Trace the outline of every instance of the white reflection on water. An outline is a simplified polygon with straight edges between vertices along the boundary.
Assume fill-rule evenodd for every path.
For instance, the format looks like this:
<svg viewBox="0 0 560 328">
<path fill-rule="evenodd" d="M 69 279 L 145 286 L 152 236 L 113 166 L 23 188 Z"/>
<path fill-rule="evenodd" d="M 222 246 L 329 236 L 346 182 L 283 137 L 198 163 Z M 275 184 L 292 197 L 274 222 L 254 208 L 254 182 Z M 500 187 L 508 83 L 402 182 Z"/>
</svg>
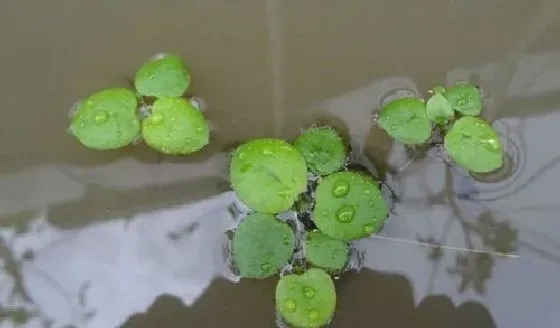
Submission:
<svg viewBox="0 0 560 328">
<path fill-rule="evenodd" d="M 7 270 L 1 273 L 0 303 L 13 309 L 23 305 L 31 311 L 39 311 L 35 319 L 27 323 L 30 328 L 41 319 L 50 319 L 56 323 L 55 327 L 71 324 L 81 327 L 116 327 L 132 314 L 145 311 L 157 297 L 163 294 L 171 294 L 181 299 L 187 305 L 192 305 L 204 292 L 214 278 L 220 276 L 235 282 L 239 280 L 227 269 L 222 252 L 224 232 L 237 224 L 227 209 L 236 197 L 229 192 L 189 205 L 140 214 L 128 220 L 119 219 L 89 226 L 81 229 L 61 231 L 51 226 L 41 217 L 35 219 L 27 232 L 17 235 L 10 229 L 1 230 L 1 235 L 8 243 L 14 259 L 19 260 L 27 253 L 33 252 L 33 260 L 23 261 L 19 269 L 29 299 L 25 300 L 16 294 L 15 300 L 10 300 L 17 277 Z"/>
</svg>

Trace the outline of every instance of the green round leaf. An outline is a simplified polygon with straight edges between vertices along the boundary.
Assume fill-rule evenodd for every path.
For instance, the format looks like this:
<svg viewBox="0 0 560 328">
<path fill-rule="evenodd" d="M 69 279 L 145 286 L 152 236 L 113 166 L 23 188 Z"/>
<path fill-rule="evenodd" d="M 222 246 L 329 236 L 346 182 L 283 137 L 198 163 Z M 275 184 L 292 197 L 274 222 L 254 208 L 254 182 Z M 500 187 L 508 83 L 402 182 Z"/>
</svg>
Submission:
<svg viewBox="0 0 560 328">
<path fill-rule="evenodd" d="M 149 61 L 142 65 L 140 69 L 136 72 L 134 83 L 137 90 L 142 96 L 163 97 L 178 97 L 184 94 L 190 85 L 190 75 L 182 60 L 178 55 L 172 54 L 166 54 Z"/>
<path fill-rule="evenodd" d="M 316 202 L 313 214 L 313 219 L 320 231 L 337 240 L 351 240 L 363 238 L 379 231 L 388 217 L 389 212 L 387 203 L 383 197 L 377 183 L 367 176 L 356 172 L 339 172 L 328 176 L 319 183 L 316 190 Z"/>
<path fill-rule="evenodd" d="M 344 164 L 345 158 L 345 147 L 343 141 L 335 130 L 329 127 L 320 127 L 307 130 L 300 135 L 296 140 L 294 146 L 301 152 L 305 159 L 310 170 L 314 173 L 321 175 L 326 175 L 332 173 L 341 169 Z"/>
<path fill-rule="evenodd" d="M 454 112 L 453 108 L 445 96 L 439 93 L 435 93 L 426 103 L 427 114 L 429 119 L 438 124 L 444 124 L 454 117 Z"/>
<path fill-rule="evenodd" d="M 142 133 L 145 142 L 151 147 L 165 154 L 182 155 L 193 153 L 201 149 L 209 143 L 209 127 L 207 122 L 203 115 L 188 102 L 181 98 L 160 98 L 155 101 L 151 111 L 151 115 L 144 119 L 142 123 L 143 128 Z"/>
<path fill-rule="evenodd" d="M 454 109 L 464 115 L 469 116 L 476 116 L 480 114 L 482 109 L 482 101 L 480 91 L 477 87 L 471 84 L 457 84 L 447 89 L 445 95 Z"/>
<path fill-rule="evenodd" d="M 488 123 L 477 117 L 473 117 L 465 116 L 455 122 L 451 129 L 446 134 L 444 140 L 444 148 L 449 155 L 456 163 L 472 172 L 479 173 L 484 173 L 493 171 L 499 168 L 503 165 L 504 151 L 502 143 L 498 135 Z"/>
<path fill-rule="evenodd" d="M 305 253 L 307 260 L 315 266 L 329 270 L 340 270 L 344 268 L 349 258 L 349 246 L 343 241 L 334 239 L 318 231 L 308 232 L 305 244 Z"/>
<path fill-rule="evenodd" d="M 409 97 L 394 100 L 390 102 L 381 109 L 378 120 L 379 125 L 393 138 L 404 144 L 413 145 L 425 143 L 431 135 L 431 126 L 427 115 L 425 103 L 421 100 L 416 98 Z"/>
<path fill-rule="evenodd" d="M 113 88 L 100 91 L 90 96 L 79 103 L 72 117 L 70 128 L 71 133 L 86 147 L 99 150 L 106 150 L 120 148 L 133 142 L 140 135 L 140 121 L 137 114 L 138 101 L 134 93 L 128 89 L 120 88 Z"/>
<path fill-rule="evenodd" d="M 334 284 L 330 276 L 323 270 L 317 268 L 313 268 L 300 275 L 291 274 L 283 277 L 278 281 L 275 292 L 275 296 L 276 306 L 283 317 L 288 323 L 296 327 L 303 328 L 310 328 L 321 327 L 329 323 L 333 316 L 336 306 L 336 292 Z"/>
<path fill-rule="evenodd" d="M 241 276 L 251 278 L 264 278 L 277 274 L 282 267 L 286 265 L 292 256 L 295 245 L 295 237 L 291 228 L 285 223 L 279 221 L 271 215 L 257 212 L 249 215 L 240 223 L 234 234 L 232 245 L 235 264 L 238 269 Z"/>
<path fill-rule="evenodd" d="M 238 197 L 249 207 L 257 211 L 267 213 L 279 213 L 289 209 L 294 203 L 298 195 L 306 190 L 307 180 L 307 168 L 304 158 L 298 150 L 283 140 L 271 138 L 263 138 L 250 141 L 238 147 L 233 153 L 229 169 L 232 186 Z"/>
</svg>

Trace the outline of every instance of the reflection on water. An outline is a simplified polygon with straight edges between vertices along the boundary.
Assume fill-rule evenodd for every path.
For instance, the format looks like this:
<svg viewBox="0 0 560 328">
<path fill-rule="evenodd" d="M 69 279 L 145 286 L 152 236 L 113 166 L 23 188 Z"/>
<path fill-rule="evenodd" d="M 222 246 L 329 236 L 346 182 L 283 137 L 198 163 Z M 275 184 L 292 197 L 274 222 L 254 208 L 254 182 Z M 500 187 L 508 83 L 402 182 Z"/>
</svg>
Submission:
<svg viewBox="0 0 560 328">
<path fill-rule="evenodd" d="M 349 6 L 338 1 L 291 3 L 270 0 L 260 4 L 246 0 L 221 5 L 200 1 L 141 6 L 125 1 L 122 8 L 112 2 L 66 4 L 63 9 L 37 2 L 18 2 L 18 13 L 1 12 L 5 45 L 2 70 L 10 84 L 3 98 L 5 132 L 0 160 L 0 327 L 158 327 L 274 327 L 274 279 L 253 281 L 237 278 L 229 260 L 227 232 L 236 226 L 246 210 L 236 203 L 227 180 L 228 150 L 251 137 L 276 135 L 290 137 L 311 124 L 332 124 L 342 132 L 353 151 L 352 161 L 377 174 L 392 205 L 391 218 L 378 236 L 355 242 L 352 268 L 336 281 L 339 300 L 332 327 L 370 327 L 372 323 L 385 327 L 466 327 L 549 328 L 558 322 L 560 251 L 557 193 L 560 169 L 557 145 L 560 93 L 560 61 L 557 39 L 559 1 L 502 0 L 475 5 L 437 1 L 420 10 L 403 11 L 398 2 L 370 2 Z M 208 102 L 206 112 L 216 127 L 209 149 L 187 158 L 173 158 L 149 152 L 141 145 L 119 152 L 93 152 L 80 148 L 64 133 L 63 108 L 91 90 L 130 74 L 149 53 L 176 48 L 192 61 L 196 92 Z M 438 149 L 408 149 L 396 143 L 372 123 L 371 116 L 389 98 L 411 93 L 417 95 L 437 82 L 451 84 L 462 79 L 480 84 L 485 93 L 485 116 L 491 118 L 508 148 L 508 166 L 490 175 L 472 175 L 450 164 Z M 48 111 L 37 122 L 37 110 Z"/>
</svg>

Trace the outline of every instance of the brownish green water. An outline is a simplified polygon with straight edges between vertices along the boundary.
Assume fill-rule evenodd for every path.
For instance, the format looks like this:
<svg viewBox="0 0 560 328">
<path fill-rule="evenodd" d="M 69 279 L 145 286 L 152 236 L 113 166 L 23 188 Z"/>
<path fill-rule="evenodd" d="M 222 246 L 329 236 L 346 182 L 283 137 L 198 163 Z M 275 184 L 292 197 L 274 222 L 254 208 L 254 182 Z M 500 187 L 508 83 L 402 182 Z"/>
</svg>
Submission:
<svg viewBox="0 0 560 328">
<path fill-rule="evenodd" d="M 553 328 L 559 322 L 560 226 L 557 187 L 560 182 L 559 133 L 560 107 L 560 4 L 555 0 L 427 1 L 417 4 L 404 1 L 191 1 L 49 2 L 30 0 L 3 4 L 0 14 L 1 59 L 0 218 L 0 327 L 140 327 L 277 327 L 273 293 L 276 280 L 241 280 L 228 268 L 226 231 L 237 224 L 227 173 L 228 153 L 234 146 L 253 137 L 274 136 L 293 139 L 302 128 L 325 121 L 337 127 L 353 145 L 355 161 L 371 169 L 376 166 L 396 193 L 392 216 L 379 236 L 356 243 L 354 269 L 337 280 L 338 305 L 331 327 L 446 327 Z M 209 104 L 205 114 L 213 124 L 212 143 L 199 154 L 182 158 L 159 155 L 143 144 L 110 153 L 84 149 L 66 132 L 68 110 L 76 100 L 107 86 L 124 86 L 144 60 L 161 51 L 178 53 L 188 61 L 193 77 L 193 92 Z M 485 116 L 493 121 L 508 149 L 509 164 L 497 174 L 473 177 L 447 164 L 440 151 L 406 150 L 373 125 L 371 117 L 386 99 L 405 94 L 419 94 L 435 84 L 466 80 L 479 84 L 485 93 Z"/>
</svg>

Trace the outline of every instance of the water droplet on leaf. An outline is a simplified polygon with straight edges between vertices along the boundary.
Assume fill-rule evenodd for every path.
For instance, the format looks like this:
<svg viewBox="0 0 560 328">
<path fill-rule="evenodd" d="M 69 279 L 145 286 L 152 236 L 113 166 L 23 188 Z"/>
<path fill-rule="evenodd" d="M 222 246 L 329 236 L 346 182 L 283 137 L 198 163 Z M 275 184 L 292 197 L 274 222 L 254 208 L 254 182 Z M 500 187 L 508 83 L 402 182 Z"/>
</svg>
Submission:
<svg viewBox="0 0 560 328">
<path fill-rule="evenodd" d="M 153 114 L 150 118 L 150 122 L 153 124 L 159 124 L 163 122 L 163 116 L 160 114 Z"/>
<path fill-rule="evenodd" d="M 340 207 L 336 214 L 336 220 L 341 223 L 348 223 L 352 221 L 354 219 L 355 213 L 353 206 L 349 205 L 342 205 L 344 206 Z"/>
<path fill-rule="evenodd" d="M 349 185 L 345 180 L 340 180 L 334 183 L 332 191 L 334 197 L 339 198 L 340 198 L 348 194 L 350 186 Z"/>
<path fill-rule="evenodd" d="M 297 305 L 295 301 L 296 300 L 290 299 L 292 298 L 287 298 L 284 302 L 284 306 L 285 310 L 289 312 L 293 312 L 297 309 Z"/>
<path fill-rule="evenodd" d="M 317 310 L 311 309 L 310 311 L 309 309 L 308 315 L 309 319 L 314 320 L 318 318 L 319 316 L 319 314 Z"/>
<path fill-rule="evenodd" d="M 261 264 L 261 269 L 265 272 L 267 272 L 271 270 L 272 269 L 272 265 L 270 263 L 266 262 Z"/>
<path fill-rule="evenodd" d="M 102 124 L 106 122 L 108 118 L 108 116 L 107 112 L 103 111 L 97 113 L 94 118 L 96 124 Z"/>
<path fill-rule="evenodd" d="M 305 297 L 309 298 L 313 298 L 315 295 L 315 289 L 311 287 L 305 286 L 303 289 L 303 293 Z"/>
<path fill-rule="evenodd" d="M 363 230 L 365 234 L 369 235 L 375 232 L 375 230 L 374 226 L 370 224 L 367 224 L 363 226 Z"/>
</svg>

